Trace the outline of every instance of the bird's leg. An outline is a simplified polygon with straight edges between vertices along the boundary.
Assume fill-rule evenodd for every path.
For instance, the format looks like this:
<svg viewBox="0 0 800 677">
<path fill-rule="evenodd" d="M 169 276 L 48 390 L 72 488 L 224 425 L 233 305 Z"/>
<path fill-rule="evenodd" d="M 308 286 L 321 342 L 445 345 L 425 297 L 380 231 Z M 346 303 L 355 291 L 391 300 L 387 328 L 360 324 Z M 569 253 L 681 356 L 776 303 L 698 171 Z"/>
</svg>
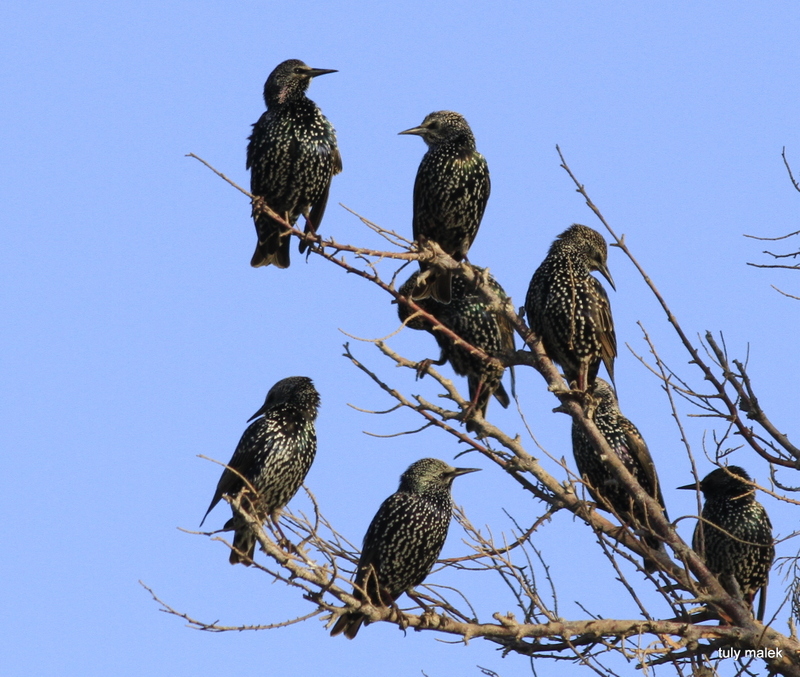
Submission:
<svg viewBox="0 0 800 677">
<path fill-rule="evenodd" d="M 587 391 L 588 379 L 588 364 L 582 361 L 579 367 L 576 386 L 577 390 L 584 393 Z"/>
<path fill-rule="evenodd" d="M 460 415 L 459 420 L 466 422 L 468 420 L 473 416 L 478 406 L 479 399 L 486 384 L 484 379 L 482 377 L 478 382 L 473 395 L 468 405 Z"/>
<path fill-rule="evenodd" d="M 570 381 L 570 386 L 569 390 L 565 390 L 557 391 L 558 396 L 561 398 L 567 398 L 578 402 L 585 410 L 586 404 L 587 393 L 579 389 L 576 381 Z M 569 413 L 565 410 L 557 408 L 553 412 L 560 411 L 563 413 Z"/>
<path fill-rule="evenodd" d="M 304 240 L 307 245 L 310 245 L 318 241 L 317 232 L 319 225 L 320 224 L 312 220 L 312 210 L 308 207 L 302 212 L 305 220 L 304 236 Z"/>
<path fill-rule="evenodd" d="M 413 588 L 406 591 L 407 596 L 422 609 L 422 614 L 420 614 L 421 621 L 424 623 L 436 615 L 435 609 L 427 605 L 417 596 L 416 592 Z"/>
<path fill-rule="evenodd" d="M 568 377 L 565 371 L 565 377 L 568 382 L 570 387 L 569 396 L 573 398 L 586 407 L 587 403 L 587 397 L 590 398 L 591 396 L 588 385 L 588 364 L 582 362 L 579 367 L 576 378 L 573 380 Z"/>
<path fill-rule="evenodd" d="M 421 379 L 427 372 L 430 366 L 433 365 L 441 366 L 446 363 L 446 359 L 444 356 L 440 356 L 439 360 L 434 360 L 431 358 L 427 358 L 421 361 L 416 364 L 416 378 Z"/>
<path fill-rule="evenodd" d="M 298 554 L 297 548 L 295 546 L 284 534 L 279 524 L 279 518 L 280 512 L 275 512 L 270 517 L 275 529 L 279 535 L 278 541 L 278 545 L 287 551 L 294 554 Z"/>
<path fill-rule="evenodd" d="M 311 245 L 320 241 L 316 233 L 318 225 L 312 221 L 310 209 L 308 207 L 303 213 L 305 221 L 305 226 L 303 235 L 301 237 L 301 253 L 304 245 L 306 249 L 306 261 L 309 257 L 311 252 Z"/>
<path fill-rule="evenodd" d="M 405 631 L 409 625 L 409 620 L 407 614 L 401 610 L 395 601 L 391 601 L 390 607 L 395 611 L 396 619 L 400 627 Z M 421 618 L 434 612 L 420 600 L 416 595 L 414 589 L 410 589 L 405 592 L 409 598 L 423 610 Z"/>
<path fill-rule="evenodd" d="M 398 623 L 399 627 L 405 632 L 409 624 L 408 617 L 399 607 L 396 600 L 391 600 L 385 605 L 394 611 L 394 618 Z"/>
<path fill-rule="evenodd" d="M 594 421 L 594 414 L 600 402 L 599 398 L 594 397 L 592 393 L 587 391 L 588 392 L 583 393 L 583 403 L 584 413 L 587 418 Z"/>
</svg>

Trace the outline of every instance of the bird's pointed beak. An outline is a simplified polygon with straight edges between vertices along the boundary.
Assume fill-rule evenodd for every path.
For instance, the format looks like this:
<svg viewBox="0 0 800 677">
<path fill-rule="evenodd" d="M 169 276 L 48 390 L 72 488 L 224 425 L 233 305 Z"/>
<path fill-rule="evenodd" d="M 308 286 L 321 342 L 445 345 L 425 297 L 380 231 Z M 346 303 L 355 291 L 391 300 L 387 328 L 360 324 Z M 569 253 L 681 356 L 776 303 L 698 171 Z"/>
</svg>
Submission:
<svg viewBox="0 0 800 677">
<path fill-rule="evenodd" d="M 681 490 L 695 490 L 699 487 L 696 483 L 692 483 L 687 485 L 676 487 L 676 489 Z"/>
<path fill-rule="evenodd" d="M 267 409 L 267 405 L 266 400 L 263 406 L 252 416 L 248 419 L 248 423 L 252 421 L 265 413 Z"/>
<path fill-rule="evenodd" d="M 614 291 L 617 291 L 612 277 L 606 265 L 603 265 L 597 269 L 609 283 Z"/>
<path fill-rule="evenodd" d="M 422 136 L 427 132 L 426 127 L 418 126 L 399 132 L 398 135 L 417 135 Z"/>
<path fill-rule="evenodd" d="M 335 69 L 324 69 L 312 68 L 307 71 L 309 77 L 313 78 L 316 77 L 327 74 L 339 72 Z"/>
<path fill-rule="evenodd" d="M 454 477 L 482 470 L 481 469 L 475 468 L 454 468 L 451 474 Z"/>
</svg>

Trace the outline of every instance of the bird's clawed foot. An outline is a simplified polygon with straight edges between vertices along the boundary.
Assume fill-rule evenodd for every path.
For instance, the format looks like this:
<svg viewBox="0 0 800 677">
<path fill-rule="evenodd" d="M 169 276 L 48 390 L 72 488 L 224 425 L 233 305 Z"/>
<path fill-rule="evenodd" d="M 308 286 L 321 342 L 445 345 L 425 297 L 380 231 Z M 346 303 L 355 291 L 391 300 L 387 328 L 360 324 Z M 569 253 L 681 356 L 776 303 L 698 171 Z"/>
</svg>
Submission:
<svg viewBox="0 0 800 677">
<path fill-rule="evenodd" d="M 587 417 L 592 418 L 597 405 L 590 393 L 576 388 L 573 381 L 569 390 L 563 390 L 556 392 L 562 403 L 551 411 L 555 413 L 563 413 L 568 414 L 570 413 L 565 403 L 566 400 L 576 401 L 584 411 Z"/>
<path fill-rule="evenodd" d="M 467 407 L 463 410 L 459 416 L 459 420 L 463 422 L 468 422 L 474 415 L 476 411 L 476 407 L 474 402 L 470 402 Z"/>
<path fill-rule="evenodd" d="M 429 607 L 424 609 L 423 613 L 420 616 L 420 629 L 425 628 L 430 628 L 437 627 L 439 623 L 439 615 L 435 612 L 433 608 Z"/>
<path fill-rule="evenodd" d="M 431 358 L 427 358 L 417 363 L 416 368 L 416 378 L 420 379 L 427 373 L 431 365 L 441 366 L 446 363 L 447 359 L 443 357 L 438 360 L 434 360 Z"/>
<path fill-rule="evenodd" d="M 412 589 L 406 592 L 407 596 L 417 604 L 422 609 L 422 613 L 420 615 L 420 625 L 419 629 L 427 627 L 434 627 L 438 621 L 438 615 L 433 607 L 429 606 L 417 595 L 415 590 Z"/>
<path fill-rule="evenodd" d="M 271 518 L 277 536 L 276 541 L 277 545 L 285 551 L 291 554 L 297 555 L 301 554 L 296 545 L 290 541 L 285 535 L 279 524 L 279 517 L 276 515 L 272 515 Z"/>
<path fill-rule="evenodd" d="M 427 373 L 430 366 L 435 362 L 430 358 L 426 358 L 426 359 L 419 361 L 416 365 L 415 369 L 416 373 L 416 377 L 418 380 L 424 377 Z"/>
</svg>

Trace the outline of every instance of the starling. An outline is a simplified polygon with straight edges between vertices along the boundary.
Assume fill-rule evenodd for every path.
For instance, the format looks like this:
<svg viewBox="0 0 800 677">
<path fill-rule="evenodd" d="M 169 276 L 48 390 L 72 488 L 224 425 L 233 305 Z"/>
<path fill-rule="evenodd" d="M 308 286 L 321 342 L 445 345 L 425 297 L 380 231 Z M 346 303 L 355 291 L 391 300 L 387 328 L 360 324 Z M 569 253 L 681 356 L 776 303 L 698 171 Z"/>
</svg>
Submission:
<svg viewBox="0 0 800 677">
<path fill-rule="evenodd" d="M 793 586 L 792 599 L 792 614 L 794 618 L 795 623 L 800 623 L 800 580 L 795 575 L 795 581 Z"/>
<path fill-rule="evenodd" d="M 223 472 L 203 521 L 225 494 L 240 497 L 244 509 L 262 523 L 270 516 L 275 522 L 279 512 L 291 499 L 299 489 L 314 460 L 317 445 L 315 427 L 320 399 L 310 377 L 296 376 L 280 380 L 271 388 L 263 405 L 249 420 L 257 419 L 245 430 L 228 465 Z M 225 531 L 234 530 L 233 549 L 230 554 L 230 563 L 252 564 L 256 539 L 250 527 L 235 513 L 224 527 Z"/>
<path fill-rule="evenodd" d="M 452 293 L 450 303 L 444 304 L 431 297 L 415 301 L 419 306 L 473 347 L 478 348 L 490 356 L 501 360 L 514 349 L 514 330 L 502 310 L 493 308 L 477 288 L 456 269 L 452 278 Z M 485 416 L 489 398 L 492 394 L 505 409 L 510 405 L 510 399 L 501 382 L 504 369 L 501 365 L 489 363 L 464 346 L 456 343 L 449 337 L 433 329 L 431 325 L 421 317 L 416 317 L 406 323 L 410 328 L 431 332 L 442 351 L 438 361 L 426 360 L 421 363 L 418 373 L 423 374 L 430 364 L 442 364 L 449 361 L 456 374 L 467 377 L 471 405 Z M 401 295 L 410 299 L 421 272 L 416 272 L 398 289 Z M 405 303 L 398 303 L 398 314 L 401 321 L 406 322 L 414 313 Z M 488 276 L 488 286 L 503 299 L 509 298 L 493 277 Z M 467 421 L 467 431 L 476 432 L 474 423 Z"/>
<path fill-rule="evenodd" d="M 622 415 L 613 389 L 610 384 L 597 377 L 592 394 L 596 406 L 593 417 L 594 422 L 608 444 L 646 493 L 658 501 L 666 515 L 666 510 L 654 463 L 644 439 L 634 424 Z M 620 485 L 602 457 L 594 448 L 582 429 L 573 421 L 572 432 L 573 451 L 579 474 L 585 478 L 590 494 L 600 507 L 612 512 L 625 521 L 647 525 L 647 513 L 636 505 L 624 486 Z M 665 552 L 664 544 L 655 536 L 645 536 L 644 541 L 650 548 Z M 644 565 L 645 571 L 652 572 L 657 568 L 651 560 L 645 559 Z"/>
<path fill-rule="evenodd" d="M 479 470 L 474 468 L 454 468 L 441 460 L 426 458 L 415 462 L 402 474 L 398 490 L 383 502 L 368 529 L 364 539 L 355 579 L 353 596 L 358 600 L 378 606 L 389 606 L 402 594 L 421 584 L 430 572 L 444 545 L 453 511 L 451 488 L 453 480 L 458 476 Z M 360 612 L 348 612 L 340 616 L 331 632 L 331 637 L 343 633 L 350 639 L 354 639 L 365 618 Z"/>
<path fill-rule="evenodd" d="M 551 246 L 548 254 L 531 279 L 525 303 L 525 308 L 530 327 L 541 339 L 548 356 L 562 367 L 568 382 L 576 382 L 578 390 L 585 392 L 595 380 L 602 360 L 612 382 L 614 378 L 613 365 L 617 352 L 615 335 L 609 300 L 605 290 L 598 280 L 591 275 L 591 271 L 599 271 L 615 289 L 613 281 L 607 267 L 607 245 L 601 234 L 586 226 L 575 223 L 557 237 Z"/>
<path fill-rule="evenodd" d="M 732 594 L 735 590 L 732 579 L 736 581 L 739 590 L 744 598 L 751 606 L 756 593 L 763 588 L 757 620 L 763 620 L 766 589 L 769 574 L 775 555 L 771 523 L 765 509 L 755 498 L 755 490 L 746 471 L 739 466 L 728 466 L 715 469 L 699 483 L 705 500 L 701 516 L 693 534 L 692 547 L 704 560 L 708 569 L 717 576 L 723 586 Z M 696 490 L 696 484 L 692 483 L 678 488 Z"/>
<path fill-rule="evenodd" d="M 282 62 L 274 69 L 265 83 L 264 94 L 267 110 L 254 125 L 248 146 L 246 167 L 251 170 L 251 192 L 294 226 L 301 213 L 306 219 L 305 233 L 316 233 L 325 212 L 332 177 L 342 170 L 342 163 L 333 126 L 314 103 L 304 95 L 313 77 L 338 71 L 326 69 L 312 69 L 297 58 Z M 256 267 L 273 264 L 281 269 L 290 266 L 289 246 L 291 237 L 282 225 L 257 209 L 254 204 L 253 213 L 258 239 L 251 266 Z M 305 251 L 305 242 L 300 242 L 300 252 Z"/>
<path fill-rule="evenodd" d="M 457 262 L 465 259 L 479 228 L 490 193 L 490 181 L 487 161 L 476 149 L 475 138 L 467 122 L 462 115 L 451 111 L 439 111 L 428 114 L 421 125 L 399 133 L 421 136 L 429 148 L 419 166 L 415 182 L 413 204 L 413 236 L 419 247 L 429 240 L 434 241 Z M 414 299 L 431 296 L 446 304 L 450 298 L 450 270 L 430 272 L 420 283 L 421 287 L 414 292 Z"/>
</svg>

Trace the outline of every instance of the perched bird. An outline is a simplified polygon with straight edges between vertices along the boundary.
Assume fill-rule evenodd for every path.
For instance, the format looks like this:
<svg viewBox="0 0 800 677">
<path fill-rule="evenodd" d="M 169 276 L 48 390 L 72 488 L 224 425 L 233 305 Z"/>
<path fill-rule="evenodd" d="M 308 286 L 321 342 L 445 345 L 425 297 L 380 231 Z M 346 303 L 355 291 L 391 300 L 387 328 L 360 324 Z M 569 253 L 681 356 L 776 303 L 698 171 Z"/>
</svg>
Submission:
<svg viewBox="0 0 800 677">
<path fill-rule="evenodd" d="M 227 467 L 223 472 L 201 526 L 210 512 L 219 502 L 224 494 L 240 497 L 244 509 L 262 523 L 269 517 L 276 521 L 280 510 L 287 504 L 299 489 L 314 460 L 317 446 L 315 427 L 320 398 L 310 378 L 296 375 L 280 380 L 271 388 L 262 407 L 249 420 L 257 419 L 245 430 Z M 230 554 L 230 563 L 252 564 L 256 540 L 251 528 L 235 513 L 224 527 L 225 531 L 234 530 L 233 549 Z"/>
<path fill-rule="evenodd" d="M 800 623 L 800 580 L 796 576 L 793 588 L 791 609 L 792 607 L 792 614 L 796 623 Z"/>
<path fill-rule="evenodd" d="M 487 161 L 476 149 L 475 138 L 465 118 L 460 114 L 450 111 L 438 111 L 429 114 L 419 126 L 399 133 L 421 136 L 429 148 L 419 166 L 414 187 L 413 210 L 413 237 L 419 246 L 430 240 L 434 241 L 457 262 L 465 259 L 479 228 L 490 193 L 490 180 Z M 420 281 L 421 287 L 414 292 L 415 299 L 432 295 L 441 302 L 448 303 L 450 298 L 450 270 L 432 271 Z M 428 267 L 421 264 L 421 268 L 424 272 Z"/>
<path fill-rule="evenodd" d="M 771 523 L 765 509 L 755 498 L 755 491 L 748 473 L 738 465 L 716 468 L 702 480 L 699 485 L 705 499 L 701 515 L 693 535 L 692 548 L 703 558 L 708 569 L 717 576 L 721 584 L 732 594 L 735 590 L 732 579 L 736 581 L 743 597 L 751 606 L 757 591 L 762 590 L 757 620 L 763 620 L 766 590 L 769 573 L 775 557 L 775 551 Z M 697 485 L 693 483 L 678 489 L 695 490 Z"/>
<path fill-rule="evenodd" d="M 596 405 L 593 416 L 593 421 L 611 448 L 647 494 L 658 501 L 666 516 L 666 508 L 652 457 L 640 432 L 632 422 L 622 415 L 613 389 L 610 384 L 597 377 L 592 393 Z M 573 421 L 572 430 L 573 453 L 579 473 L 585 478 L 590 494 L 600 507 L 616 514 L 621 519 L 635 524 L 648 525 L 647 513 L 635 505 L 632 496 L 616 479 L 604 459 L 595 449 L 581 428 Z M 666 553 L 663 542 L 653 536 L 645 536 L 643 541 L 652 548 Z M 657 567 L 651 560 L 645 559 L 644 567 L 647 572 L 655 571 Z"/>
<path fill-rule="evenodd" d="M 367 530 L 355 578 L 353 597 L 376 606 L 389 606 L 402 594 L 421 584 L 430 572 L 444 545 L 453 511 L 451 492 L 452 482 L 457 476 L 480 470 L 473 468 L 454 468 L 441 460 L 426 457 L 414 463 L 401 475 L 399 489 L 383 502 Z M 354 638 L 365 619 L 364 615 L 356 611 L 341 614 L 331 632 L 331 637 L 343 633 L 350 639 Z"/>
<path fill-rule="evenodd" d="M 598 270 L 615 289 L 613 280 L 607 267 L 607 245 L 601 234 L 586 226 L 575 223 L 557 237 L 551 246 L 548 254 L 531 279 L 525 303 L 525 309 L 530 327 L 541 339 L 548 356 L 562 367 L 568 382 L 577 384 L 577 389 L 584 392 L 593 384 L 602 361 L 613 383 L 614 378 L 613 367 L 617 352 L 615 334 L 609 300 L 605 289 L 591 273 Z"/>
<path fill-rule="evenodd" d="M 419 306 L 473 347 L 478 348 L 491 357 L 502 359 L 504 355 L 514 350 L 514 330 L 504 313 L 491 305 L 474 285 L 466 280 L 462 273 L 455 271 L 452 280 L 451 303 L 444 304 L 431 297 L 415 301 Z M 489 398 L 493 395 L 505 409 L 510 405 L 509 397 L 501 382 L 504 370 L 500 365 L 488 363 L 465 346 L 434 330 L 432 325 L 420 316 L 413 317 L 413 312 L 405 303 L 398 303 L 399 319 L 413 329 L 429 331 L 439 344 L 441 352 L 439 361 L 425 360 L 420 363 L 418 373 L 422 375 L 430 364 L 440 365 L 449 361 L 457 375 L 467 376 L 471 406 L 485 416 Z M 399 288 L 399 294 L 410 299 L 421 272 L 416 272 Z M 504 290 L 490 275 L 487 281 L 491 289 L 504 300 L 508 298 Z M 467 431 L 476 432 L 475 424 L 467 420 Z"/>
<path fill-rule="evenodd" d="M 248 146 L 246 167 L 251 170 L 251 194 L 261 198 L 274 211 L 283 216 L 293 225 L 302 214 L 306 219 L 305 233 L 316 233 L 325 211 L 332 177 L 343 169 L 334 128 L 312 100 L 305 95 L 312 78 L 337 71 L 328 69 L 313 69 L 296 58 L 282 62 L 274 69 L 265 83 L 264 94 L 267 110 L 254 125 Z M 250 266 L 256 267 L 273 264 L 281 269 L 290 266 L 289 246 L 291 237 L 280 223 L 259 211 L 254 203 L 253 213 L 258 241 Z M 300 252 L 305 251 L 305 243 L 300 242 Z"/>
</svg>

